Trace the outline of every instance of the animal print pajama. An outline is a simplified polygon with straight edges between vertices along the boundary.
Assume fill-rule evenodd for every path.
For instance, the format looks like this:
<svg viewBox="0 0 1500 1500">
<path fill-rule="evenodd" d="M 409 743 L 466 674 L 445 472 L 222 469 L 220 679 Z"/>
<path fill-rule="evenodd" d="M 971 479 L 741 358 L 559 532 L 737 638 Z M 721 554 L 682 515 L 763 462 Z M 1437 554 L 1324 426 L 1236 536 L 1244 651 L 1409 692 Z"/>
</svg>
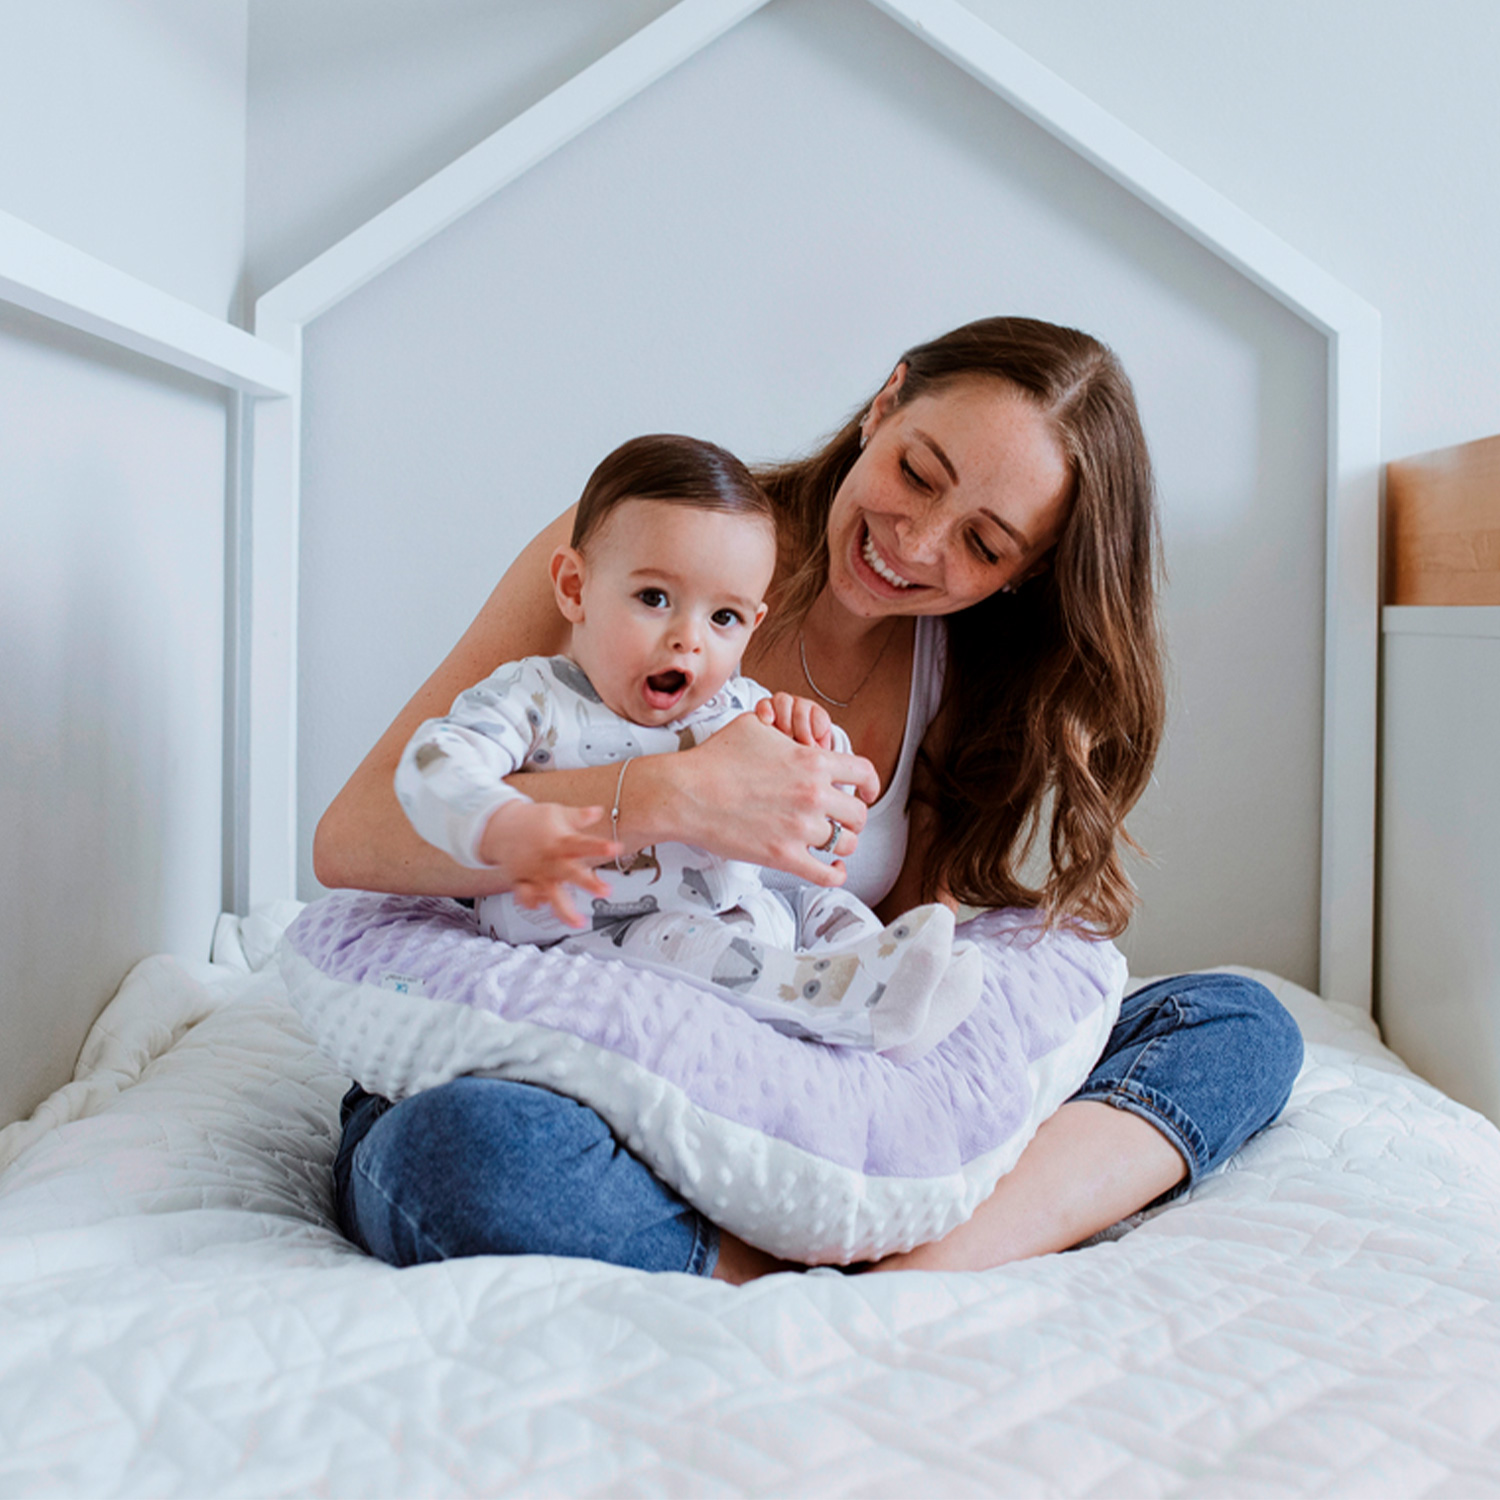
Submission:
<svg viewBox="0 0 1500 1500">
<path fill-rule="evenodd" d="M 555 944 L 694 977 L 769 1025 L 813 1041 L 878 1050 L 908 1062 L 930 1048 L 971 1010 L 979 990 L 979 954 L 970 944 L 953 942 L 953 915 L 942 905 L 921 906 L 887 927 L 853 895 L 812 885 L 771 888 L 758 867 L 681 843 L 660 843 L 600 869 L 611 895 L 591 900 L 587 932 L 569 927 L 548 907 L 527 911 L 508 893 L 488 897 L 479 903 L 480 929 L 505 942 Z M 757 684 L 738 676 L 686 718 L 661 727 L 635 725 L 609 711 L 577 664 L 564 656 L 510 662 L 457 699 L 448 717 L 427 721 L 408 744 L 396 773 L 397 798 L 420 835 L 465 866 L 483 867 L 476 854 L 488 819 L 504 802 L 525 798 L 503 780 L 517 771 L 606 765 L 698 745 L 769 694 Z"/>
</svg>

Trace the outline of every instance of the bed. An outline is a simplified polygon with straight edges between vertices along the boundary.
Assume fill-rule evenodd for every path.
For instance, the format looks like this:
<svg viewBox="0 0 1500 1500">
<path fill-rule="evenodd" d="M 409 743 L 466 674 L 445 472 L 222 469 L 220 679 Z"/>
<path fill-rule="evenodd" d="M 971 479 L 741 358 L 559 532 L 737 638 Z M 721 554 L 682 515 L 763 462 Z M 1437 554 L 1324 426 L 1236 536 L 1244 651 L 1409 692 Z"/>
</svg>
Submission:
<svg viewBox="0 0 1500 1500">
<path fill-rule="evenodd" d="M 1242 545 L 1208 527 L 1178 578 L 1202 578 L 1212 606 L 1181 637 L 1216 626 L 1246 644 L 1235 675 L 1207 651 L 1176 761 L 1161 768 L 1177 804 L 1147 842 L 1209 847 L 1212 879 L 1180 859 L 1171 910 L 1196 964 L 1232 954 L 1284 968 L 1266 944 L 1306 950 L 1295 973 L 1325 995 L 1253 969 L 1292 1009 L 1306 1040 L 1306 1063 L 1282 1118 L 1186 1196 L 1070 1252 L 982 1274 L 855 1276 L 828 1267 L 740 1287 L 544 1257 L 466 1260 L 395 1272 L 347 1245 L 332 1223 L 329 1176 L 344 1078 L 323 1060 L 290 1005 L 274 956 L 297 887 L 300 751 L 320 730 L 299 721 L 299 579 L 330 490 L 367 493 L 325 460 L 337 318 L 304 369 L 304 332 L 453 224 L 762 7 L 754 0 L 686 0 L 259 299 L 253 337 L 9 217 L 0 217 L 0 300 L 109 347 L 71 350 L 77 364 L 141 357 L 130 378 L 171 390 L 180 374 L 232 393 L 228 437 L 198 460 L 215 526 L 198 573 L 216 576 L 228 551 L 232 587 L 189 618 L 147 560 L 111 552 L 134 614 L 163 602 L 163 639 L 200 648 L 199 676 L 153 647 L 140 682 L 170 685 L 191 724 L 223 696 L 224 725 L 170 770 L 191 859 L 170 848 L 142 900 L 183 887 L 181 951 L 197 951 L 220 903 L 252 915 L 221 918 L 210 961 L 158 954 L 137 964 L 101 1015 L 98 1006 L 158 927 L 150 910 L 115 932 L 80 982 L 39 916 L 0 993 L 0 1495 L 1190 1495 L 1468 1496 L 1500 1492 L 1500 1132 L 1417 1077 L 1383 1046 L 1369 1017 L 1373 943 L 1380 346 L 1375 310 L 948 0 L 876 0 L 874 7 L 1110 180 L 1078 189 L 1127 243 L 1145 233 L 1124 198 L 1175 227 L 1257 297 L 1213 324 L 1202 362 L 1181 358 L 1175 322 L 1163 326 L 1164 359 L 1198 390 L 1225 347 L 1287 404 L 1263 435 L 1251 385 L 1246 454 L 1267 488 L 1235 493 L 1246 516 L 1280 488 L 1303 531 L 1271 525 Z M 74 866 L 49 883 L 21 856 L 13 876 L 80 951 L 115 904 L 112 888 L 84 907 Z M 1293 658 L 1316 676 L 1295 757 L 1246 729 L 1244 713 L 1285 692 Z M 1261 889 L 1255 900 L 1203 823 L 1204 810 L 1236 809 L 1253 832 Z M 1326 425 L 1315 433 L 1284 326 L 1258 346 L 1245 331 L 1283 317 L 1311 337 Z M 1264 782 L 1246 782 L 1234 762 L 1197 804 L 1182 793 L 1184 768 L 1254 741 Z M 1305 427 L 1322 507 L 1303 502 L 1269 459 Z M 155 869 L 151 822 L 123 795 L 120 871 Z M 1197 285 L 1205 267 L 1169 246 L 1146 281 Z M 786 25 L 856 7 L 768 6 L 767 43 Z M 141 454 L 182 448 L 179 414 Z M 442 624 L 413 654 L 429 664 L 454 635 Z M 1254 555 L 1274 574 L 1274 595 L 1245 584 Z M 415 612 L 364 588 L 405 633 Z M 163 705 L 142 686 L 153 755 Z M 394 298 L 393 337 L 424 327 Z M 1293 620 L 1284 648 L 1265 635 L 1271 614 Z M 892 49 L 892 79 L 905 91 L 912 59 Z M 425 419 L 436 369 L 418 357 Z M 1269 827 L 1273 812 L 1298 830 L 1296 849 Z M 114 426 L 91 449 L 118 463 Z M 189 809 L 183 765 L 208 793 Z M 56 445 L 39 417 L 41 463 Z"/>
<path fill-rule="evenodd" d="M 331 1222 L 329 1172 L 342 1079 L 324 1063 L 290 1008 L 271 956 L 290 905 L 221 923 L 212 964 L 156 956 L 138 965 L 93 1029 L 74 1081 L 0 1136 L 0 1488 L 5 1495 L 973 1494 L 1472 1495 L 1500 1491 L 1500 1131 L 1414 1076 L 1381 1044 L 1367 1018 L 1268 975 L 1307 1040 L 1307 1060 L 1282 1119 L 1186 1197 L 1072 1252 L 983 1274 L 852 1276 L 830 1269 L 771 1277 L 747 1288 L 545 1257 L 468 1260 L 394 1272 L 346 1245 Z"/>
</svg>

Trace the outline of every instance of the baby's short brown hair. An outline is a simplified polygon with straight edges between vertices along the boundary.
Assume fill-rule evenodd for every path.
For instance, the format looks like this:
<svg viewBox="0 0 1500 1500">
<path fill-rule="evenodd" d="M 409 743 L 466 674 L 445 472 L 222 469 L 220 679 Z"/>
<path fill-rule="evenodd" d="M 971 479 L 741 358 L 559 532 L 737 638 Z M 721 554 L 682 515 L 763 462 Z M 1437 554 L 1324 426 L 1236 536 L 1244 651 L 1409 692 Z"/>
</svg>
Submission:
<svg viewBox="0 0 1500 1500">
<path fill-rule="evenodd" d="M 649 500 L 681 504 L 696 508 L 762 516 L 774 530 L 775 518 L 770 499 L 746 466 L 728 450 L 703 440 L 673 434 L 653 434 L 634 438 L 617 447 L 601 461 L 587 481 L 578 505 L 570 545 L 580 551 L 614 509 L 627 500 Z"/>
</svg>

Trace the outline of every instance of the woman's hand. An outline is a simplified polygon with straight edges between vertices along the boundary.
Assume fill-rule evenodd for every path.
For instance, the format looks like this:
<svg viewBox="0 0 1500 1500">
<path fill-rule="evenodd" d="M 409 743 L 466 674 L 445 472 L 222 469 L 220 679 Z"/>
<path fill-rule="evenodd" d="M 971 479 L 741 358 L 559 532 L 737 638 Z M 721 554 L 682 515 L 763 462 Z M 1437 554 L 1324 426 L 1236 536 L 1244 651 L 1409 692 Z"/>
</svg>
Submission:
<svg viewBox="0 0 1500 1500">
<path fill-rule="evenodd" d="M 723 856 L 780 869 L 821 886 L 840 886 L 846 877 L 842 857 L 827 865 L 809 851 L 827 842 L 834 818 L 843 829 L 831 852 L 846 857 L 854 851 L 870 805 L 879 797 L 880 783 L 872 764 L 863 757 L 801 743 L 747 713 L 694 749 L 673 755 L 642 758 L 637 764 L 645 795 L 657 806 L 652 821 L 671 824 L 660 836 L 705 847 Z"/>
<path fill-rule="evenodd" d="M 824 708 L 812 700 L 785 692 L 778 692 L 756 704 L 755 713 L 761 722 L 777 729 L 800 744 L 815 746 L 831 752 L 835 749 L 832 720 Z"/>
<path fill-rule="evenodd" d="M 496 871 L 518 903 L 529 911 L 548 904 L 565 924 L 580 929 L 588 925 L 571 900 L 570 887 L 606 899 L 611 890 L 598 874 L 593 866 L 619 854 L 621 845 L 587 833 L 586 829 L 603 815 L 602 807 L 573 808 L 554 803 L 515 800 L 505 803 L 490 816 L 480 841 L 478 856 Z"/>
</svg>

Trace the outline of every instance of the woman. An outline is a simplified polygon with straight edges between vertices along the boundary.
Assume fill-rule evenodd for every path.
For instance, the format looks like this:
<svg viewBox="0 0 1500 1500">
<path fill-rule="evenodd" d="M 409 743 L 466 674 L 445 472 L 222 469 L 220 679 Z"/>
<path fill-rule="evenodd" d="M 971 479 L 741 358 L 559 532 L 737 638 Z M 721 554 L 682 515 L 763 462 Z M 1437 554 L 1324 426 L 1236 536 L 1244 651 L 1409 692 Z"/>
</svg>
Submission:
<svg viewBox="0 0 1500 1500">
<path fill-rule="evenodd" d="M 1088 336 L 1030 319 L 985 319 L 907 352 L 871 403 L 813 456 L 762 474 L 777 509 L 781 550 L 770 615 L 744 667 L 773 692 L 821 699 L 849 734 L 857 756 L 824 753 L 747 716 L 693 751 L 645 759 L 633 768 L 617 831 L 627 849 L 677 839 L 826 885 L 844 881 L 885 918 L 928 899 L 1036 907 L 1115 936 L 1125 928 L 1134 898 L 1120 861 L 1124 817 L 1147 783 L 1164 716 L 1155 595 L 1156 524 L 1149 463 L 1129 383 L 1110 352 Z M 335 1177 L 340 1217 L 351 1238 L 396 1265 L 476 1253 L 562 1253 L 743 1281 L 777 1264 L 709 1223 L 620 1147 L 592 1109 L 526 1085 L 468 1077 L 396 1104 L 351 1090 Z M 879 1268 L 980 1268 L 1072 1245 L 1209 1171 L 1281 1110 L 1302 1057 L 1297 1027 L 1263 987 L 1227 975 L 1170 980 L 1130 997 L 1094 1074 L 1040 1131 L 976 1215 L 942 1240 L 880 1263 Z M 324 816 L 315 837 L 315 869 L 328 885 L 471 897 L 508 887 L 507 869 L 463 870 L 412 834 L 390 790 L 395 763 L 412 730 L 505 660 L 557 651 L 564 637 L 546 564 L 572 527 L 564 515 L 518 557 L 459 644 L 398 717 Z M 611 806 L 617 771 L 603 768 L 536 775 L 537 795 L 578 806 Z M 1046 857 L 1039 880 L 1026 873 L 1037 840 Z M 831 868 L 808 853 L 817 846 L 841 856 Z"/>
</svg>

